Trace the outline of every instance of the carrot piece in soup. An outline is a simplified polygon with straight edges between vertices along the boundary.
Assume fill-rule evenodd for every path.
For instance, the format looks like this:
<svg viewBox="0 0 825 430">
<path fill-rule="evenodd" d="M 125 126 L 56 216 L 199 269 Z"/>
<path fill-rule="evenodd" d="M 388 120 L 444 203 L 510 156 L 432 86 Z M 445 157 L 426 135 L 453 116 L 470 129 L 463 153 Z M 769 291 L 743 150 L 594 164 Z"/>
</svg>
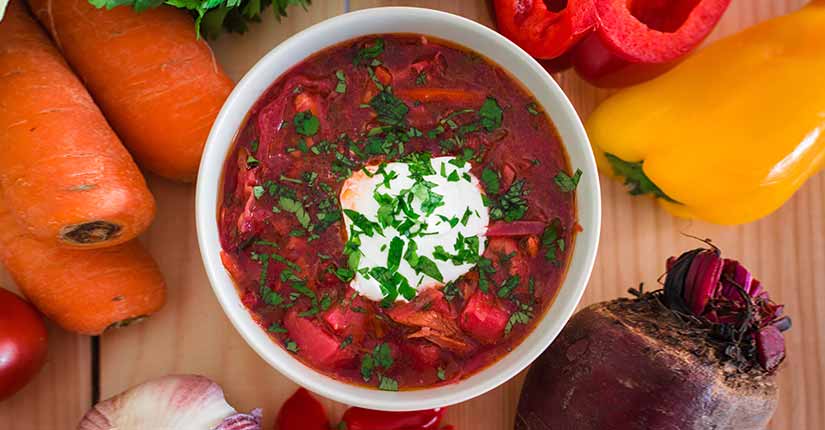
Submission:
<svg viewBox="0 0 825 430">
<path fill-rule="evenodd" d="M 421 102 L 427 102 L 442 101 L 461 104 L 479 104 L 484 101 L 486 95 L 479 92 L 461 89 L 439 88 L 413 88 L 411 89 L 400 89 L 395 93 L 398 97 L 415 100 Z"/>
</svg>

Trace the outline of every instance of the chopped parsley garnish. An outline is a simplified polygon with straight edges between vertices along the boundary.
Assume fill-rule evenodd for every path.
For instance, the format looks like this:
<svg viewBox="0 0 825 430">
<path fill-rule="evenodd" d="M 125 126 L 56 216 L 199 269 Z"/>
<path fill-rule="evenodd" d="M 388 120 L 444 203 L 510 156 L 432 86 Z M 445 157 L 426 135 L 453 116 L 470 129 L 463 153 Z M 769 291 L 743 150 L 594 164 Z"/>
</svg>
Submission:
<svg viewBox="0 0 825 430">
<path fill-rule="evenodd" d="M 370 107 L 376 112 L 378 121 L 384 124 L 396 126 L 402 126 L 409 111 L 409 107 L 402 101 L 393 95 L 391 92 L 385 90 L 380 92 L 371 99 L 369 103 Z"/>
<path fill-rule="evenodd" d="M 282 196 L 279 200 L 279 205 L 282 210 L 294 214 L 301 226 L 310 231 L 310 223 L 311 221 L 310 216 L 301 203 L 289 197 Z"/>
<path fill-rule="evenodd" d="M 388 255 L 387 265 L 387 269 L 392 272 L 397 271 L 399 267 L 403 253 L 404 243 L 402 239 L 398 237 L 393 237 L 390 243 L 390 247 Z"/>
<path fill-rule="evenodd" d="M 346 78 L 344 72 L 341 70 L 337 70 L 335 73 L 338 82 L 335 88 L 335 92 L 343 94 L 346 93 L 347 87 Z"/>
<path fill-rule="evenodd" d="M 486 191 L 490 194 L 498 194 L 500 190 L 500 180 L 499 175 L 495 171 L 488 167 L 485 167 L 482 172 L 481 180 L 485 185 Z"/>
<path fill-rule="evenodd" d="M 255 198 L 256 199 L 260 199 L 263 195 L 265 191 L 264 187 L 259 185 L 255 185 L 252 190 Z"/>
<path fill-rule="evenodd" d="M 361 47 L 357 53 L 353 61 L 353 64 L 357 65 L 370 63 L 366 60 L 371 60 L 376 58 L 382 54 L 384 50 L 384 40 L 379 38 L 380 39 L 375 39 L 373 43 Z"/>
<path fill-rule="evenodd" d="M 439 367 L 436 374 L 437 378 L 442 381 L 446 380 L 446 373 L 444 369 L 440 367 Z"/>
<path fill-rule="evenodd" d="M 261 290 L 262 301 L 263 300 L 265 304 L 272 306 L 277 306 L 284 302 L 284 300 L 282 296 L 268 287 L 262 287 Z"/>
<path fill-rule="evenodd" d="M 250 154 L 247 158 L 246 163 L 248 168 L 253 168 L 259 165 L 261 163 L 254 156 Z"/>
<path fill-rule="evenodd" d="M 489 133 L 497 129 L 501 126 L 503 117 L 503 112 L 495 98 L 488 97 L 479 110 L 480 123 Z"/>
<path fill-rule="evenodd" d="M 365 234 L 371 238 L 375 232 L 379 232 L 379 235 L 383 235 L 383 230 L 379 224 L 371 221 L 364 215 L 356 211 L 349 209 L 344 209 L 343 212 L 353 223 L 357 227 Z"/>
<path fill-rule="evenodd" d="M 495 269 L 492 264 L 491 260 L 484 257 L 480 257 L 477 263 L 477 267 L 479 272 L 479 281 L 478 285 L 480 290 L 486 293 L 489 291 L 489 285 L 491 281 L 489 280 L 489 276 L 495 273 Z"/>
<path fill-rule="evenodd" d="M 296 342 L 293 341 L 289 339 L 288 338 L 285 342 L 285 349 L 290 352 L 294 353 L 298 353 L 299 352 L 299 348 Z"/>
<path fill-rule="evenodd" d="M 554 180 L 558 187 L 562 192 L 571 192 L 575 190 L 579 182 L 583 172 L 579 169 L 577 169 L 572 177 L 568 175 L 564 171 L 560 171 L 555 177 Z"/>
<path fill-rule="evenodd" d="M 287 333 L 287 329 L 286 329 L 281 326 L 276 322 L 272 322 L 274 323 L 271 323 L 267 330 L 271 333 Z"/>
<path fill-rule="evenodd" d="M 379 390 L 388 391 L 398 391 L 398 382 L 394 379 L 381 375 L 379 375 Z"/>
<path fill-rule="evenodd" d="M 541 241 L 545 251 L 545 258 L 549 261 L 559 265 L 560 262 L 560 257 L 566 246 L 563 236 L 563 228 L 561 225 L 561 220 L 555 217 L 545 229 L 542 235 Z"/>
<path fill-rule="evenodd" d="M 520 277 L 518 275 L 514 275 L 509 277 L 499 289 L 497 295 L 501 298 L 505 298 L 509 297 L 512 293 L 518 286 L 520 281 Z"/>
<path fill-rule="evenodd" d="M 540 113 L 536 102 L 531 102 L 526 105 L 526 107 L 527 111 L 532 115 L 539 115 Z"/>
<path fill-rule="evenodd" d="M 525 181 L 523 179 L 516 180 L 504 194 L 494 201 L 490 210 L 490 217 L 494 220 L 503 220 L 507 222 L 512 222 L 521 219 L 525 214 L 527 210 L 527 202 L 525 198 L 526 190 L 524 190 Z"/>
<path fill-rule="evenodd" d="M 316 135 L 320 127 L 320 120 L 312 114 L 311 111 L 304 111 L 296 114 L 293 121 L 296 129 L 296 132 L 301 135 L 310 137 Z"/>
<path fill-rule="evenodd" d="M 362 356 L 361 367 L 361 374 L 365 382 L 369 382 L 376 371 L 380 371 L 380 369 L 388 370 L 393 365 L 394 361 L 391 350 L 388 344 L 384 343 L 381 343 L 374 348 L 372 352 L 366 353 Z"/>
<path fill-rule="evenodd" d="M 513 328 L 518 324 L 527 325 L 533 317 L 533 307 L 526 304 L 519 304 L 519 308 L 516 312 L 512 313 L 505 326 L 504 332 L 505 336 L 509 335 Z"/>
<path fill-rule="evenodd" d="M 455 282 L 448 282 L 442 290 L 443 295 L 447 301 L 453 301 L 457 297 L 461 297 L 461 292 Z"/>
<path fill-rule="evenodd" d="M 341 350 L 343 350 L 353 343 L 353 339 L 351 335 L 349 335 L 340 343 L 339 348 Z"/>
</svg>

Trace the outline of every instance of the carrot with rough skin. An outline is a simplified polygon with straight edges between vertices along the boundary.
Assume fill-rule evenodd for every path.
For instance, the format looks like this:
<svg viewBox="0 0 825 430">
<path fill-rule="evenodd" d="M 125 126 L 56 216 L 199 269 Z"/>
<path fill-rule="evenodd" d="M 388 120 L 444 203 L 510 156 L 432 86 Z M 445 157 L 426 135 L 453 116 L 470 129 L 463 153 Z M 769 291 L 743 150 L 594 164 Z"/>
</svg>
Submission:
<svg viewBox="0 0 825 430">
<path fill-rule="evenodd" d="M 87 335 L 98 335 L 108 328 L 122 326 L 151 315 L 161 308 L 165 302 L 166 288 L 163 278 L 154 260 L 137 240 L 109 248 L 89 250 L 67 249 L 37 240 L 20 227 L 4 203 L 0 200 L 0 262 L 4 265 L 26 297 L 45 315 L 66 330 Z"/>
<path fill-rule="evenodd" d="M 132 8 L 116 7 L 110 10 L 97 9 L 86 0 L 28 0 L 33 12 L 48 31 L 69 62 L 81 77 L 111 124 L 140 165 L 155 173 L 173 180 L 192 181 L 196 176 L 204 144 L 216 116 L 234 85 L 218 65 L 206 41 L 196 39 L 191 16 L 185 11 L 166 6 L 137 13 Z"/>
<path fill-rule="evenodd" d="M 110 127 L 91 97 L 21 1 L 12 0 L 0 25 L 0 193 L 21 223 L 37 238 L 66 245 L 94 248 L 113 245 L 131 240 L 147 228 L 154 216 L 155 204 L 143 177 L 129 154 Z"/>
</svg>

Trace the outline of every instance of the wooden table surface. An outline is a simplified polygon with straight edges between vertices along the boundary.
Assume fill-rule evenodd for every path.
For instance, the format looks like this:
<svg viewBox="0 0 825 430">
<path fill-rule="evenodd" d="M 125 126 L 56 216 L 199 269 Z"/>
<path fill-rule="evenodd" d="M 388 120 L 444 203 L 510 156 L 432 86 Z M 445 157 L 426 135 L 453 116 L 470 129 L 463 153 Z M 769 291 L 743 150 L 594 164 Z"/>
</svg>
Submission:
<svg viewBox="0 0 825 430">
<path fill-rule="evenodd" d="M 157 219 L 143 239 L 159 263 L 169 284 L 169 301 L 165 309 L 145 323 L 105 334 L 98 339 L 72 335 L 51 327 L 49 362 L 33 383 L 10 400 L 0 403 L 0 428 L 10 430 L 73 429 L 81 416 L 98 399 L 106 398 L 146 379 L 172 373 L 196 373 L 208 376 L 223 385 L 230 403 L 240 409 L 263 407 L 268 430 L 280 405 L 297 387 L 263 362 L 242 340 L 221 311 L 206 278 L 196 244 L 194 214 L 194 187 L 148 178 L 159 207 Z M 825 294 L 817 293 L 825 278 L 825 174 L 812 178 L 780 211 L 756 223 L 737 227 L 720 227 L 673 218 L 646 198 L 631 198 L 619 184 L 602 177 L 603 203 L 603 233 L 597 263 L 581 305 L 617 297 L 641 281 L 653 283 L 662 271 L 665 258 L 697 244 L 681 233 L 712 238 L 730 256 L 746 261 L 779 303 L 785 303 L 795 325 L 787 335 L 789 358 L 780 370 L 781 400 L 771 428 L 776 429 L 825 429 Z M 484 0 L 453 2 L 443 1 L 317 0 L 307 13 L 293 7 L 290 17 L 278 25 L 270 15 L 245 36 L 224 36 L 213 44 L 218 59 L 233 78 L 239 79 L 263 54 L 294 33 L 310 25 L 349 10 L 386 5 L 411 5 L 443 9 L 491 25 L 491 17 Z M 461 430 L 511 430 L 522 379 L 518 377 L 486 395 L 450 409 L 447 420 Z M 729 34 L 754 23 L 799 8 L 805 0 L 735 0 L 711 39 Z M 594 89 L 569 72 L 555 77 L 583 117 L 609 92 Z M 345 406 L 326 402 L 333 413 L 340 414 Z M 11 282 L 0 273 L 2 285 L 13 288 Z"/>
</svg>

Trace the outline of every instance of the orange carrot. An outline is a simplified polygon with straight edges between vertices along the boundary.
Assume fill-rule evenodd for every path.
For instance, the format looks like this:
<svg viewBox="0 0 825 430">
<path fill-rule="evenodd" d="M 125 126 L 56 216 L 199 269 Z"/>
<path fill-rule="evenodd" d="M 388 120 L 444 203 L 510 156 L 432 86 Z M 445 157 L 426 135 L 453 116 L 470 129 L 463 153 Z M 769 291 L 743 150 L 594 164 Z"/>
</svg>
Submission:
<svg viewBox="0 0 825 430">
<path fill-rule="evenodd" d="M 81 334 L 96 335 L 111 327 L 122 326 L 151 315 L 162 307 L 165 301 L 165 282 L 154 260 L 137 240 L 109 248 L 89 250 L 67 249 L 37 240 L 20 227 L 4 203 L 0 200 L 0 261 L 13 277 L 19 288 L 38 309 L 64 329 Z"/>
<path fill-rule="evenodd" d="M 400 89 L 395 92 L 397 96 L 403 98 L 410 99 L 422 102 L 445 101 L 465 103 L 479 103 L 483 102 L 485 98 L 485 94 L 479 92 L 460 89 L 442 88 L 412 88 L 408 89 Z"/>
<path fill-rule="evenodd" d="M 97 9 L 86 0 L 28 0 L 33 12 L 48 31 L 69 62 L 81 77 L 115 130 L 141 166 L 155 173 L 174 180 L 192 181 L 196 176 L 204 143 L 216 116 L 233 85 L 217 63 L 206 41 L 196 39 L 191 16 L 184 10 L 164 6 L 138 13 L 131 8 L 117 7 L 111 10 Z"/>
<path fill-rule="evenodd" d="M 110 246 L 130 240 L 146 229 L 154 216 L 155 204 L 143 177 L 129 154 L 110 127 L 86 90 L 37 23 L 29 14 L 21 0 L 12 0 L 0 25 L 0 192 L 20 222 L 34 235 L 42 240 L 89 248 Z"/>
</svg>

